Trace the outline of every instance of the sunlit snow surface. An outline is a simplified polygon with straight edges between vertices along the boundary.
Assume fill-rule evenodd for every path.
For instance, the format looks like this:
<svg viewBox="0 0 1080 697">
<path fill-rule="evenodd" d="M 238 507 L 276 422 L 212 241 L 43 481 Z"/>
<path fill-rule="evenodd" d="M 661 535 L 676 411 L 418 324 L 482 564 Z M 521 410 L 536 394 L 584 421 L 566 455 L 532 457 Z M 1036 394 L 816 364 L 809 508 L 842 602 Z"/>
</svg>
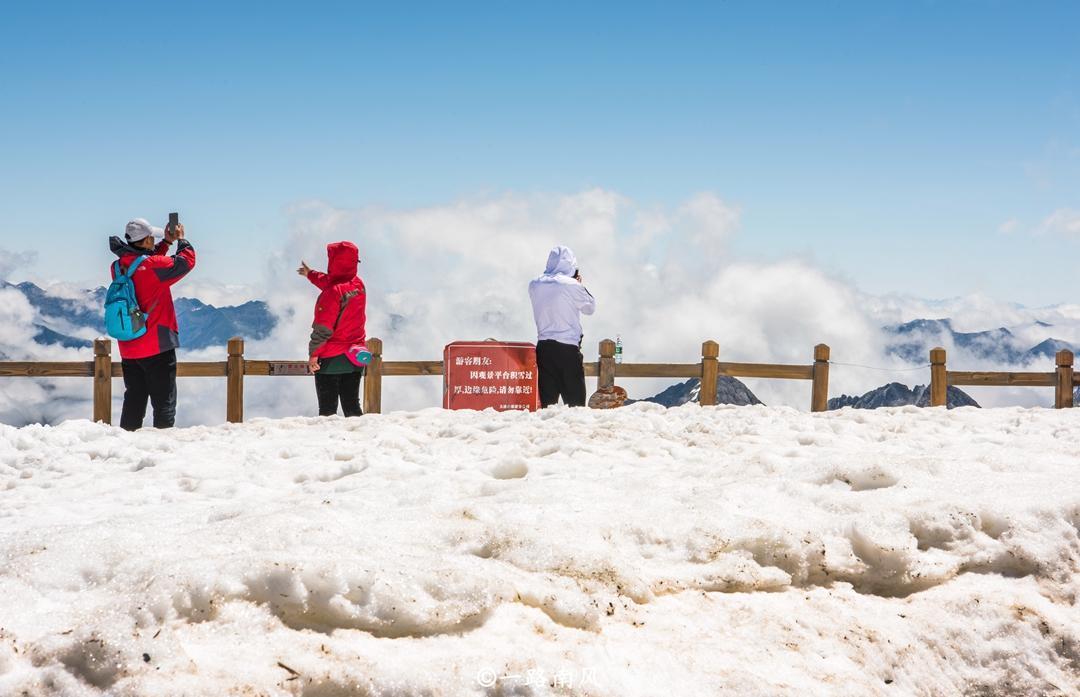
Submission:
<svg viewBox="0 0 1080 697">
<path fill-rule="evenodd" d="M 1077 609 L 1080 509 L 1080 411 L 899 409 L 808 414 L 780 408 L 635 405 L 615 412 L 555 409 L 538 414 L 425 411 L 350 419 L 294 419 L 132 434 L 83 421 L 55 427 L 0 428 L 0 695 L 613 695 L 1016 695 L 1080 693 L 1080 613 Z"/>
</svg>

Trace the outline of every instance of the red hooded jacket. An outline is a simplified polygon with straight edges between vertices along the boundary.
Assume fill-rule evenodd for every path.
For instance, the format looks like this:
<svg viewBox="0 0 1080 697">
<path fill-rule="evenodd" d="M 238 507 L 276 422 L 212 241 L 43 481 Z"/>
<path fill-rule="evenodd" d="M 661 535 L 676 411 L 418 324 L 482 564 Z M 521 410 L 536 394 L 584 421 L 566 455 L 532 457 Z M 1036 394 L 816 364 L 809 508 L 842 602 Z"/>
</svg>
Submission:
<svg viewBox="0 0 1080 697">
<path fill-rule="evenodd" d="M 136 299 L 146 318 L 147 332 L 140 337 L 131 341 L 117 341 L 122 359 L 136 359 L 154 356 L 180 346 L 177 320 L 170 288 L 194 268 L 196 262 L 195 249 L 184 239 L 178 240 L 176 255 L 166 256 L 169 246 L 166 242 L 160 242 L 153 251 L 138 249 L 115 236 L 110 238 L 110 250 L 118 257 L 122 268 L 126 270 L 139 255 L 148 255 L 133 274 Z M 110 270 L 115 278 L 115 268 L 111 265 Z"/>
<path fill-rule="evenodd" d="M 347 241 L 327 244 L 328 260 L 328 272 L 309 271 L 307 279 L 322 291 L 316 302 L 311 338 L 309 345 L 309 356 L 328 358 L 345 354 L 351 345 L 366 341 L 366 288 L 357 274 L 359 259 L 357 246 Z"/>
</svg>

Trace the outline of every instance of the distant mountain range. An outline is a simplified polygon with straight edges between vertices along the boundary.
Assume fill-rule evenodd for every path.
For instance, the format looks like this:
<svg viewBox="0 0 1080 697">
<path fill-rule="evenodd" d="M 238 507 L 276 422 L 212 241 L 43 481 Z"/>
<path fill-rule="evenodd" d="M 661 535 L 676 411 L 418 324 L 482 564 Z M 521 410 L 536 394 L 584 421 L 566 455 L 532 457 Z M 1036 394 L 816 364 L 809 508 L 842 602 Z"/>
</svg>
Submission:
<svg viewBox="0 0 1080 697">
<path fill-rule="evenodd" d="M 894 382 L 877 388 L 859 396 L 842 395 L 828 401 L 828 410 L 834 410 L 849 407 L 857 409 L 871 409 L 912 405 L 922 407 L 929 406 L 929 387 L 921 384 L 912 389 L 903 384 Z M 671 386 L 655 396 L 636 401 L 655 403 L 668 407 L 676 407 L 690 402 L 699 403 L 701 386 L 699 379 L 693 378 L 684 382 Z M 744 383 L 733 377 L 721 375 L 718 379 L 716 403 L 746 406 L 763 404 Z M 962 406 L 980 407 L 977 402 L 957 387 L 949 386 L 947 393 L 947 409 Z M 627 400 L 631 403 L 636 400 Z"/>
<path fill-rule="evenodd" d="M 86 329 L 96 335 L 105 335 L 102 310 L 106 288 L 101 288 L 85 291 L 76 297 L 64 297 L 52 295 L 32 283 L 26 282 L 16 285 L 0 281 L 0 288 L 14 288 L 23 294 L 37 313 L 35 341 L 41 344 L 78 348 L 92 346 L 91 340 L 72 335 Z M 176 298 L 174 303 L 181 332 L 181 341 L 184 348 L 197 349 L 226 345 L 229 338 L 239 336 L 249 339 L 263 339 L 272 332 L 277 322 L 264 301 L 252 301 L 236 306 L 216 307 L 191 298 Z"/>
<path fill-rule="evenodd" d="M 953 329 L 951 319 L 918 319 L 903 324 L 886 326 L 883 330 L 892 337 L 887 346 L 888 352 L 912 363 L 928 362 L 929 350 L 936 346 L 953 346 L 966 352 L 973 358 L 1001 365 L 1025 365 L 1036 362 L 1052 361 L 1060 349 L 1068 349 L 1077 352 L 1077 347 L 1067 342 L 1053 338 L 1048 338 L 1033 346 L 1027 346 L 1011 331 L 1004 327 L 978 332 L 958 332 Z M 1053 325 L 1038 321 L 1035 326 L 1049 330 Z"/>
<path fill-rule="evenodd" d="M 178 324 L 181 328 L 181 342 L 187 348 L 225 347 L 230 338 L 237 336 L 250 340 L 264 339 L 271 333 L 276 325 L 276 319 L 270 312 L 266 303 L 262 301 L 251 301 L 235 306 L 216 307 L 191 298 L 177 298 L 175 302 Z"/>
</svg>

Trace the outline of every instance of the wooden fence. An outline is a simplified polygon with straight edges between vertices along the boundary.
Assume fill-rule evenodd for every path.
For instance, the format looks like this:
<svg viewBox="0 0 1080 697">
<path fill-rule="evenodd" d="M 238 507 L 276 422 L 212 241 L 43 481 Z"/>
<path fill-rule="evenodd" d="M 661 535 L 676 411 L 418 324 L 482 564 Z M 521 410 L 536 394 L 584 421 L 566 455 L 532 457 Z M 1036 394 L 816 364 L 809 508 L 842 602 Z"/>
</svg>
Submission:
<svg viewBox="0 0 1080 697">
<path fill-rule="evenodd" d="M 945 406 L 947 402 L 947 387 L 952 386 L 1002 386 L 1055 387 L 1055 408 L 1072 408 L 1074 404 L 1074 388 L 1080 384 L 1080 377 L 1074 373 L 1074 353 L 1068 350 L 1059 350 L 1056 355 L 1056 370 L 1052 372 L 999 372 L 951 371 L 946 368 L 946 350 L 940 347 L 930 350 L 931 378 L 931 406 Z"/>
<path fill-rule="evenodd" d="M 701 382 L 699 401 L 702 406 L 715 405 L 719 375 L 748 378 L 807 380 L 811 382 L 811 412 L 827 410 L 830 358 L 830 347 L 821 343 L 813 348 L 813 363 L 799 365 L 725 362 L 719 360 L 719 344 L 712 340 L 703 342 L 700 362 L 676 364 L 666 363 L 615 363 L 615 342 L 607 339 L 600 342 L 598 361 L 584 363 L 586 376 L 598 378 L 598 387 L 611 387 L 617 378 L 698 378 Z M 946 350 L 937 347 L 931 351 L 931 406 L 945 406 L 948 385 L 981 386 L 1055 386 L 1055 408 L 1073 407 L 1073 387 L 1080 384 L 1080 376 L 1073 372 L 1073 352 L 1065 350 L 1057 352 L 1057 371 L 1045 373 L 967 372 L 946 370 Z M 177 377 L 224 377 L 226 381 L 226 422 L 238 423 L 244 420 L 244 377 L 249 376 L 287 376 L 310 375 L 306 360 L 249 360 L 244 358 L 244 339 L 236 337 L 229 340 L 227 360 L 218 362 L 182 362 L 177 364 Z M 108 338 L 94 341 L 94 358 L 92 362 L 0 362 L 0 377 L 93 377 L 93 420 L 112 423 L 112 380 L 123 376 L 122 364 L 112 360 L 112 342 Z M 405 376 L 443 376 L 443 361 L 384 361 L 382 340 L 373 337 L 366 343 L 373 356 L 364 381 L 363 408 L 366 413 L 381 413 L 382 377 Z"/>
<path fill-rule="evenodd" d="M 744 363 L 723 362 L 718 360 L 720 346 L 714 341 L 705 341 L 702 346 L 702 358 L 701 362 L 681 364 L 651 363 L 615 363 L 615 342 L 605 338 L 599 345 L 600 357 L 598 363 L 585 363 L 586 376 L 597 376 L 599 388 L 612 386 L 616 377 L 637 378 L 697 378 L 702 381 L 698 400 L 702 406 L 715 405 L 718 376 L 723 375 L 734 377 L 807 380 L 812 381 L 811 402 L 811 411 L 818 412 L 827 410 L 830 348 L 826 345 L 820 344 L 814 347 L 814 363 L 803 365 Z"/>
</svg>

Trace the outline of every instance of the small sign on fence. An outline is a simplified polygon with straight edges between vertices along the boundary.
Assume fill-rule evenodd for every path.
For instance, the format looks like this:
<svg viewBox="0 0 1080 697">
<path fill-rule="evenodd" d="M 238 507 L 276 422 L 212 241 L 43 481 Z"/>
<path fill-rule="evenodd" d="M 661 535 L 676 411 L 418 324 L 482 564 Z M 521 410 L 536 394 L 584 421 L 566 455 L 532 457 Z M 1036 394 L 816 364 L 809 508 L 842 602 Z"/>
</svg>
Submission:
<svg viewBox="0 0 1080 697">
<path fill-rule="evenodd" d="M 307 362 L 293 361 L 272 362 L 269 363 L 269 375 L 276 376 L 300 376 L 313 374 Z"/>
<path fill-rule="evenodd" d="M 538 379 L 535 347 L 532 343 L 487 341 L 481 342 L 459 341 L 447 345 L 444 350 L 444 390 L 443 407 L 449 409 L 467 409 L 524 410 L 535 411 L 539 408 Z"/>
</svg>

